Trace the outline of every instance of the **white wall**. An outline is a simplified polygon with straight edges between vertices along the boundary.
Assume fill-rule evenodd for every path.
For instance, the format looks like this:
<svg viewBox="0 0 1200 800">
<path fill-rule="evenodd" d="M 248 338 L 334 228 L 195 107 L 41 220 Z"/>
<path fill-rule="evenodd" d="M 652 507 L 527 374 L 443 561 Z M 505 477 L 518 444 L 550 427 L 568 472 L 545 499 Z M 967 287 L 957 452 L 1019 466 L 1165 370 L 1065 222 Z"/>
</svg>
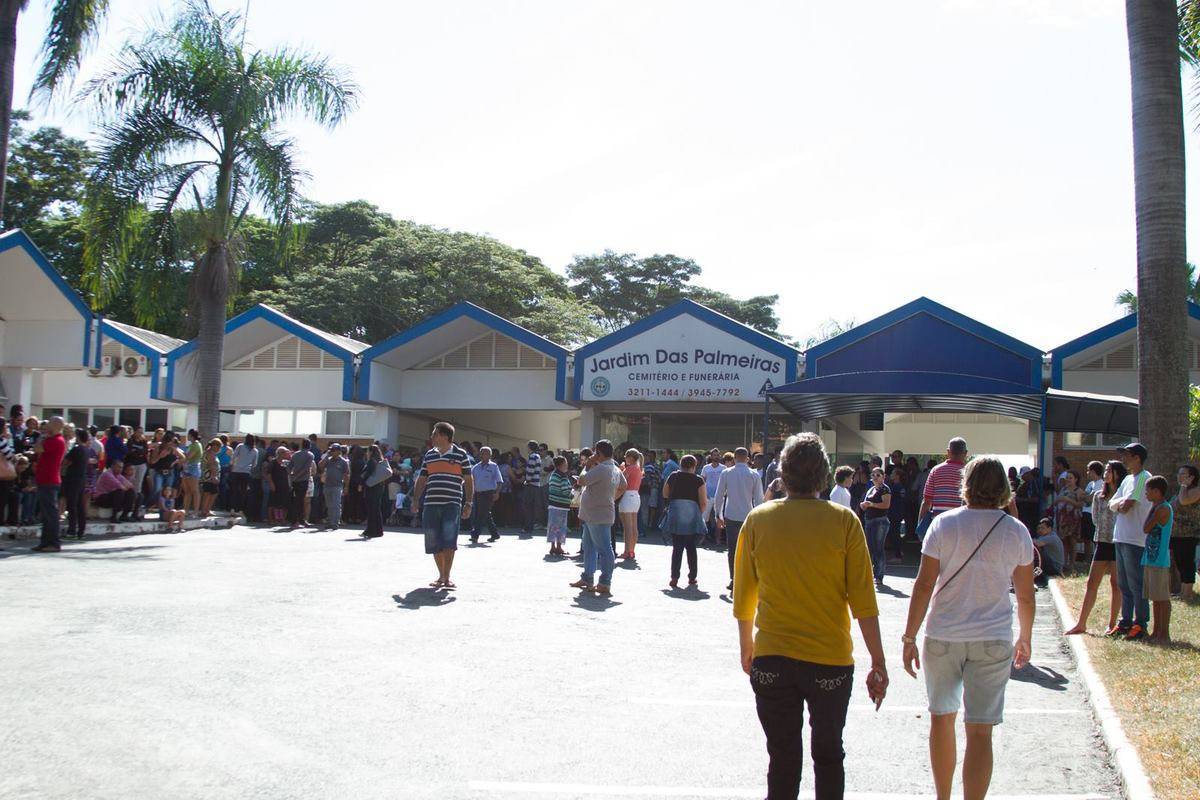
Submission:
<svg viewBox="0 0 1200 800">
<path fill-rule="evenodd" d="M 394 394 L 397 387 L 394 377 L 388 376 L 388 386 L 376 392 L 376 368 L 372 365 L 371 394 L 373 400 L 407 408 L 476 409 L 480 408 L 525 410 L 536 409 L 563 409 L 569 407 L 555 400 L 555 372 L 551 370 L 408 370 L 400 374 L 398 383 L 399 395 Z"/>
<path fill-rule="evenodd" d="M 344 402 L 342 392 L 343 374 L 342 370 L 222 370 L 221 405 L 225 408 L 292 408 L 353 409 L 367 406 Z"/>
<path fill-rule="evenodd" d="M 1 338 L 0 365 L 8 367 L 20 366 L 51 369 L 76 368 L 82 367 L 85 322 L 78 318 L 70 321 L 21 321 L 9 322 L 5 327 Z"/>
<path fill-rule="evenodd" d="M 168 407 L 175 405 L 164 401 L 150 399 L 150 377 L 128 377 L 119 374 L 111 377 L 90 377 L 83 367 L 70 370 L 40 370 L 35 372 L 33 401 L 36 405 L 54 407 Z"/>
<path fill-rule="evenodd" d="M 970 452 L 977 455 L 988 454 L 1023 454 L 1028 452 L 1029 442 L 1029 426 L 1027 422 L 1002 418 L 1003 422 L 967 422 L 959 423 L 928 421 L 916 422 L 885 422 L 884 449 L 878 452 L 883 453 L 898 449 L 908 453 L 942 453 L 950 439 L 959 436 L 966 440 Z"/>
<path fill-rule="evenodd" d="M 1136 370 L 1063 370 L 1063 389 L 1070 391 L 1077 391 L 1111 395 L 1117 395 L 1136 398 L 1138 394 L 1138 374 Z M 1197 378 L 1196 373 L 1192 373 L 1191 382 L 1196 382 Z"/>
</svg>

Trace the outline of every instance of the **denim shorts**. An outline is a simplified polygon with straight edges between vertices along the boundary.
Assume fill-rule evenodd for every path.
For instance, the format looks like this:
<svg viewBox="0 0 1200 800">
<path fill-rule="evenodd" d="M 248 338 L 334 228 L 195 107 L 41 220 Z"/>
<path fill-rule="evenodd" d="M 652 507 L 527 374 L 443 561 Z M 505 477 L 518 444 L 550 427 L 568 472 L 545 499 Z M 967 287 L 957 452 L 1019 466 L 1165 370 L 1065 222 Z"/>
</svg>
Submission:
<svg viewBox="0 0 1200 800">
<path fill-rule="evenodd" d="M 461 504 L 455 503 L 426 505 L 421 509 L 423 525 L 425 529 L 425 552 L 430 555 L 447 550 L 456 550 L 462 510 Z"/>
<path fill-rule="evenodd" d="M 183 469 L 183 477 L 195 478 L 198 479 L 201 475 L 201 464 L 191 464 L 189 465 L 185 465 Z"/>
<path fill-rule="evenodd" d="M 937 715 L 957 713 L 962 705 L 965 711 L 964 722 L 976 724 L 998 724 L 1002 722 L 1005 692 L 1010 676 L 1014 651 L 1013 642 L 1002 640 L 963 642 L 949 642 L 925 637 L 922 658 L 930 713 Z"/>
</svg>

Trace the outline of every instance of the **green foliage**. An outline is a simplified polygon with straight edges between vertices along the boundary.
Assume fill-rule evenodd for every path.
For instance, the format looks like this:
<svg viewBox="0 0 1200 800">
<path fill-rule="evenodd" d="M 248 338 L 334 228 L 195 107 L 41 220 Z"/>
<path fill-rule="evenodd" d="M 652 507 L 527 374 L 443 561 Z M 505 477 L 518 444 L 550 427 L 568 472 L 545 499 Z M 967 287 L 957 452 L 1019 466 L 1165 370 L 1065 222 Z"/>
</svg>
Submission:
<svg viewBox="0 0 1200 800">
<path fill-rule="evenodd" d="M 17 123 L 11 129 L 11 144 L 6 180 L 6 203 L 4 228 L 23 228 L 32 235 L 42 219 L 58 219 L 77 214 L 83 197 L 86 172 L 93 160 L 93 155 L 84 141 L 66 136 L 56 127 L 41 127 L 29 132 Z M 26 111 L 14 111 L 14 123 L 27 122 L 30 118 Z"/>
<path fill-rule="evenodd" d="M 802 349 L 808 350 L 820 343 L 833 338 L 852 329 L 856 324 L 854 319 L 839 320 L 831 318 L 825 320 L 818 329 L 817 333 L 807 339 Z"/>
<path fill-rule="evenodd" d="M 1197 276 L 1197 266 L 1189 261 L 1187 267 L 1187 278 L 1186 293 L 1189 301 L 1200 304 L 1200 283 Z M 1124 308 L 1127 314 L 1136 313 L 1138 306 L 1137 294 L 1133 291 L 1127 289 L 1120 292 L 1114 300 L 1116 305 Z"/>
<path fill-rule="evenodd" d="M 108 0 L 55 0 L 50 9 L 49 26 L 40 51 L 41 63 L 30 94 L 48 98 L 77 72 L 84 52 L 96 39 L 100 22 L 107 12 L 109 5 Z"/>
<path fill-rule="evenodd" d="M 470 301 L 562 344 L 575 344 L 594 337 L 597 332 L 590 320 L 595 310 L 575 299 L 563 280 L 534 257 L 487 237 L 394 220 L 366 203 L 358 202 L 314 209 L 311 221 L 305 224 L 305 253 L 298 259 L 305 264 L 290 275 L 278 275 L 271 287 L 249 293 L 241 302 L 245 306 L 262 301 L 325 329 L 375 343 L 463 300 Z"/>
<path fill-rule="evenodd" d="M 1188 419 L 1189 423 L 1189 445 L 1190 461 L 1194 463 L 1200 460 L 1200 386 L 1189 384 L 1189 393 Z"/>
<path fill-rule="evenodd" d="M 765 295 L 739 300 L 725 293 L 691 284 L 703 270 L 695 261 L 670 254 L 640 258 L 633 254 L 607 250 L 599 254 L 576 257 L 566 270 L 575 297 L 599 310 L 593 321 L 606 331 L 614 331 L 685 298 L 694 300 L 768 335 L 779 338 L 779 320 L 774 310 L 779 295 Z"/>
</svg>

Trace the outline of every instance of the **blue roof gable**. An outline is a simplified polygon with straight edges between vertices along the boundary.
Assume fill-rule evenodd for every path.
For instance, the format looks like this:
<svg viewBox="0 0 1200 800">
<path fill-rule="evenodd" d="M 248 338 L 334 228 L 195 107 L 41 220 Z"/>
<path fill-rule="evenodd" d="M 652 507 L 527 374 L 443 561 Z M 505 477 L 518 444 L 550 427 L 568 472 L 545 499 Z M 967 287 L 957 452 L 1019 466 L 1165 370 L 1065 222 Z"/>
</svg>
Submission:
<svg viewBox="0 0 1200 800">
<path fill-rule="evenodd" d="M 795 380 L 799 351 L 787 344 L 771 337 L 694 301 L 683 299 L 676 303 L 586 345 L 575 352 L 575 364 L 580 364 L 593 355 L 608 349 L 679 316 L 689 315 L 765 351 L 782 358 L 785 363 L 785 380 L 790 383 Z M 577 367 L 574 378 L 574 395 L 577 399 L 582 392 L 583 371 Z"/>
<path fill-rule="evenodd" d="M 1063 366 L 1065 359 L 1136 328 L 1138 316 L 1136 311 L 1100 327 L 1055 348 L 1051 352 L 1051 387 L 1058 389 L 1062 389 L 1063 373 Z M 1200 322 L 1200 306 L 1189 300 L 1187 304 L 1189 317 Z"/>
<path fill-rule="evenodd" d="M 965 374 L 1023 384 L 1039 389 L 1042 385 L 1042 351 L 1034 347 L 927 298 L 922 297 L 811 348 L 806 353 L 807 377 L 813 378 L 834 374 L 866 372 L 877 370 L 939 372 Z"/>
<path fill-rule="evenodd" d="M 360 367 L 357 392 L 355 392 L 352 378 L 348 378 L 344 385 L 344 398 L 348 401 L 368 402 L 370 381 L 371 364 L 379 356 L 433 332 L 458 319 L 465 317 L 488 327 L 555 360 L 556 366 L 556 400 L 564 400 L 566 367 L 569 351 L 552 341 L 468 301 L 460 301 L 449 308 L 364 350 Z"/>
</svg>

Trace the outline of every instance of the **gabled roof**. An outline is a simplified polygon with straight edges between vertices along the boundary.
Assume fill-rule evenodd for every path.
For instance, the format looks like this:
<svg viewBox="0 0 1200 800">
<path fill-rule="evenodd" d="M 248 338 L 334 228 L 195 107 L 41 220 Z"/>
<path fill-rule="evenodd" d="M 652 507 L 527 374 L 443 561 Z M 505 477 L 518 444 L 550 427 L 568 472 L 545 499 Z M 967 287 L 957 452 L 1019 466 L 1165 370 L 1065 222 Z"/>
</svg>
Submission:
<svg viewBox="0 0 1200 800">
<path fill-rule="evenodd" d="M 545 355 L 558 359 L 565 358 L 568 354 L 567 350 L 554 342 L 468 301 L 461 301 L 445 310 L 370 347 L 363 352 L 364 361 L 374 360 L 378 356 L 431 333 L 460 318 L 468 318 L 493 329 Z"/>
<path fill-rule="evenodd" d="M 150 352 L 145 352 L 139 345 L 150 349 L 153 353 L 161 356 L 183 345 L 185 341 L 160 333 L 113 320 L 105 318 L 101 320 L 101 331 L 102 335 L 120 342 L 136 349 L 144 355 L 151 356 Z"/>
<path fill-rule="evenodd" d="M 596 340 L 575 351 L 575 361 L 577 365 L 587 358 L 683 315 L 690 316 L 785 360 L 785 381 L 794 381 L 799 354 L 796 348 L 692 300 L 684 299 L 676 303 Z M 577 368 L 574 379 L 576 397 L 580 396 L 584 372 Z"/>
<path fill-rule="evenodd" d="M 85 301 L 67 282 L 23 230 L 14 229 L 0 234 L 0 261 L 5 254 L 15 250 L 20 251 L 48 281 L 48 291 L 42 296 L 48 299 L 60 296 L 66 304 L 54 303 L 53 319 L 63 319 L 62 315 L 73 316 L 76 312 L 83 323 L 81 356 L 80 363 L 87 366 L 92 349 L 92 330 L 93 314 Z M 9 292 L 9 298 L 18 300 L 22 305 L 12 308 L 13 313 L 1 312 L 8 320 L 21 319 L 39 319 L 38 314 L 49 310 L 47 304 L 30 301 L 29 293 Z M 7 280 L 7 286 L 10 290 L 14 284 L 14 280 Z M 14 278 L 6 273 L 5 279 Z M 23 316 L 27 311 L 33 316 Z"/>
<path fill-rule="evenodd" d="M 306 324 L 268 305 L 259 304 L 228 320 L 225 325 L 226 335 L 256 320 L 262 320 L 274 325 L 321 349 L 346 359 L 366 350 L 370 346 L 356 340 L 330 333 Z M 170 352 L 170 359 L 176 360 L 197 349 L 199 340 L 194 339 L 181 345 Z"/>
<path fill-rule="evenodd" d="M 1072 340 L 1056 347 L 1051 352 L 1051 386 L 1061 389 L 1064 361 L 1068 358 L 1137 328 L 1138 315 L 1135 311 Z M 1200 306 L 1190 300 L 1187 303 L 1189 319 L 1200 321 Z"/>
<path fill-rule="evenodd" d="M 0 234 L 0 253 L 6 252 L 14 248 L 19 248 L 25 251 L 33 261 L 60 292 L 65 299 L 73 305 L 83 318 L 90 320 L 92 316 L 92 312 L 80 295 L 74 291 L 58 271 L 41 252 L 26 233 L 21 229 L 14 229 Z"/>
<path fill-rule="evenodd" d="M 842 365 L 827 365 L 823 362 L 845 351 L 882 334 L 893 327 L 906 328 L 934 324 L 940 334 L 954 328 L 968 335 L 958 340 L 958 346 L 965 351 L 979 350 L 994 354 L 1007 350 L 1008 365 L 1004 369 L 1008 377 L 998 374 L 990 376 L 1012 380 L 1019 365 L 1021 370 L 1021 381 L 1039 389 L 1041 385 L 1043 352 L 1037 348 L 926 297 L 919 298 L 806 350 L 806 372 L 809 379 L 832 373 L 860 371 L 862 364 L 849 369 Z M 936 356 L 943 361 L 949 360 L 964 363 L 964 353 L 954 353 L 949 349 L 953 343 L 945 339 L 931 341 L 890 343 L 900 356 L 914 355 L 914 363 L 878 365 L 897 370 L 944 370 L 946 365 L 936 366 L 916 363 L 918 355 Z M 967 360 L 977 360 L 980 353 L 965 353 Z M 851 357 L 850 361 L 861 361 L 859 357 Z M 914 349 L 919 343 L 921 350 Z"/>
</svg>

